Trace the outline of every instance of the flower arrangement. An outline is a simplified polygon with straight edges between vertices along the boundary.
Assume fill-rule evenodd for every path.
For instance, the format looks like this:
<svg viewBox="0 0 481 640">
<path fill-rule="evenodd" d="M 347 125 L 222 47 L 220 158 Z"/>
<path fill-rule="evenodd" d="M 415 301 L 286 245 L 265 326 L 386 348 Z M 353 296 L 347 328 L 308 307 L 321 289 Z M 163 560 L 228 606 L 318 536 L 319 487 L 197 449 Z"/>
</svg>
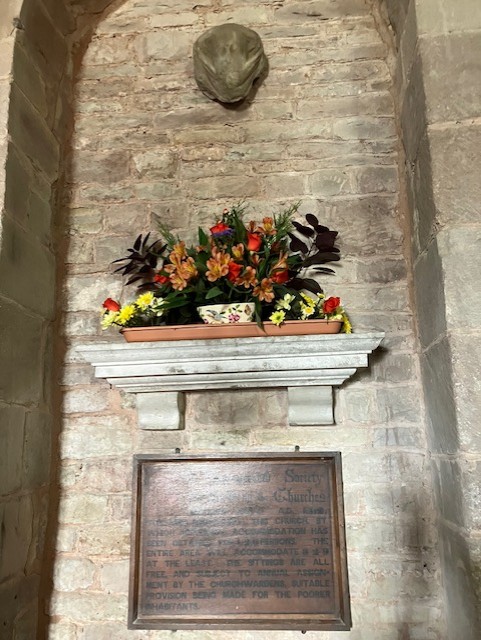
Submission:
<svg viewBox="0 0 481 640">
<path fill-rule="evenodd" d="M 128 277 L 127 284 L 137 284 L 139 294 L 136 300 L 124 306 L 109 297 L 103 304 L 102 328 L 118 325 L 123 328 L 198 323 L 200 319 L 197 307 L 207 303 L 253 303 L 255 320 L 260 324 L 268 319 L 277 325 L 292 319 L 316 319 L 339 320 L 343 321 L 343 331 L 351 332 L 351 325 L 338 297 L 326 298 L 318 282 L 311 275 L 334 273 L 332 269 L 323 265 L 340 259 L 339 250 L 335 245 L 337 233 L 320 224 L 316 216 L 307 213 L 304 225 L 292 219 L 298 209 L 298 203 L 271 217 L 264 217 L 260 223 L 253 220 L 244 223 L 245 205 L 237 204 L 224 212 L 207 233 L 199 227 L 197 244 L 189 246 L 158 221 L 161 238 L 151 243 L 150 234 L 138 236 L 128 255 L 115 261 L 118 265 L 115 271 Z"/>
</svg>

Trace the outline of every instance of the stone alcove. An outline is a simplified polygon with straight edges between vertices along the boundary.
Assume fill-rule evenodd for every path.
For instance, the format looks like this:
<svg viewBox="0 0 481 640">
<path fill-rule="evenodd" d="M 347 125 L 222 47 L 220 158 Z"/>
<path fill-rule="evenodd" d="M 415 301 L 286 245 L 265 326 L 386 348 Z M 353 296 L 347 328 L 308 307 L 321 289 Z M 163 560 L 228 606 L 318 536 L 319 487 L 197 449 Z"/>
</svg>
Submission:
<svg viewBox="0 0 481 640">
<path fill-rule="evenodd" d="M 449 623 L 467 639 L 475 633 L 470 565 L 477 554 L 474 474 L 479 460 L 479 434 L 473 427 L 477 408 L 460 403 L 474 390 L 470 381 L 477 362 L 475 347 L 452 328 L 455 318 L 467 314 L 455 297 L 458 286 L 476 310 L 479 301 L 468 288 L 471 276 L 456 278 L 456 257 L 463 247 L 468 253 L 479 230 L 469 217 L 476 208 L 468 190 L 462 193 L 459 178 L 445 172 L 444 148 L 461 163 L 476 149 L 476 96 L 463 76 L 478 42 L 469 1 L 450 3 L 386 2 L 400 45 L 394 87 L 410 167 L 412 202 L 401 202 L 401 214 L 413 209 L 414 269 L 407 272 L 416 285 L 426 403 L 428 411 L 428 445 L 424 444 L 421 395 L 407 303 L 400 228 L 392 209 L 347 211 L 328 203 L 359 201 L 354 189 L 373 188 L 373 176 L 353 164 L 344 165 L 344 172 L 331 172 L 331 157 L 339 161 L 338 146 L 323 157 L 305 158 L 317 136 L 322 135 L 320 103 L 340 110 L 343 96 L 329 96 L 329 78 L 306 78 L 304 66 L 315 68 L 321 52 L 308 47 L 298 51 L 302 39 L 292 34 L 293 16 L 310 15 L 306 23 L 317 34 L 334 37 L 339 19 L 347 31 L 333 49 L 346 56 L 346 46 L 379 47 L 385 84 L 376 88 L 387 94 L 392 87 L 385 61 L 387 52 L 369 12 L 379 18 L 376 4 L 353 1 L 261 4 L 248 21 L 250 5 L 202 5 L 196 10 L 223 19 L 231 12 L 267 32 L 271 44 L 291 36 L 293 41 L 271 51 L 278 70 L 299 64 L 292 95 L 271 93 L 275 74 L 253 104 L 258 123 L 268 117 L 281 122 L 277 136 L 285 135 L 289 124 L 285 102 L 295 103 L 299 84 L 319 93 L 305 97 L 304 118 L 311 116 L 310 140 L 301 140 L 297 156 L 280 158 L 298 162 L 294 171 L 279 165 L 279 149 L 270 138 L 271 156 L 250 159 L 254 167 L 271 162 L 273 170 L 262 183 L 255 169 L 240 182 L 224 157 L 210 160 L 224 167 L 214 175 L 204 175 L 201 165 L 206 153 L 181 160 L 195 169 L 184 177 L 186 186 L 198 180 L 217 207 L 224 197 L 237 197 L 235 187 L 254 188 L 248 199 L 260 205 L 290 201 L 296 192 L 310 209 L 333 218 L 335 227 L 344 230 L 344 252 L 357 256 L 361 238 L 386 242 L 377 262 L 370 255 L 379 248 L 363 244 L 366 255 L 348 261 L 335 283 L 353 312 L 359 328 L 389 329 L 389 353 L 374 366 L 372 378 L 360 378 L 337 397 L 338 429 L 321 431 L 306 439 L 303 446 L 340 448 L 348 466 L 355 609 L 359 637 L 374 637 L 371 619 L 380 633 L 439 638 L 435 540 L 428 539 L 424 565 L 419 537 L 409 538 L 420 521 L 411 499 L 425 480 L 425 454 L 433 453 Z M 37 592 L 43 601 L 49 590 L 49 561 L 41 571 L 49 489 L 49 439 L 52 432 L 54 449 L 60 427 L 59 400 L 49 386 L 54 306 L 55 254 L 62 255 L 62 242 L 56 231 L 68 218 L 71 234 L 67 302 L 72 312 L 68 335 L 96 339 L 95 299 L 109 283 L 104 267 L 118 252 L 109 234 L 121 245 L 150 221 L 147 206 L 136 220 L 128 219 L 132 206 L 102 218 L 102 234 L 98 232 L 98 213 L 108 207 L 95 200 L 94 193 L 75 191 L 66 208 L 62 183 L 66 168 L 87 173 L 107 150 L 87 149 L 108 137 L 102 128 L 69 152 L 71 77 L 88 38 L 103 7 L 98 3 L 11 2 L 2 18 L 1 106 L 4 135 L 0 151 L 6 161 L 1 260 L 2 357 L 12 365 L 3 371 L 1 408 L 6 436 L 6 464 L 2 466 L 2 558 L 0 581 L 3 626 L 11 637 L 35 637 Z M 51 638 L 81 639 L 123 634 L 123 593 L 114 590 L 124 577 L 121 554 L 110 564 L 95 541 L 95 523 L 116 512 L 124 521 L 102 540 L 120 550 L 128 534 L 124 511 L 129 498 L 125 475 L 116 476 L 134 449 L 171 449 L 179 440 L 131 441 L 129 400 L 92 383 L 82 366 L 74 362 L 63 380 L 69 389 L 62 447 L 62 486 L 67 495 L 57 514 L 55 496 L 48 530 L 49 549 L 60 521 Z M 290 448 L 299 434 L 283 427 L 283 398 L 273 394 L 263 403 L 257 394 L 241 398 L 234 394 L 221 408 L 215 399 L 191 399 L 189 438 L 180 444 L 194 449 L 229 448 Z M 86 106 L 90 89 L 107 90 L 112 68 L 110 41 L 119 38 L 119 25 L 132 3 L 119 4 L 118 10 L 103 19 L 84 60 L 84 69 L 105 67 L 107 75 L 91 78 L 92 88 L 79 85 Z M 183 40 L 168 34 L 188 31 L 190 7 L 151 11 L 148 2 L 140 2 L 156 20 L 167 50 L 179 51 Z M 229 115 L 223 127 L 235 166 L 257 147 L 253 138 L 235 139 L 249 110 Z M 187 206 L 175 195 L 176 206 L 166 210 L 181 229 L 191 228 L 192 216 L 203 208 L 201 222 L 211 220 L 212 210 L 187 189 Z M 135 170 L 170 172 L 170 155 L 157 153 L 164 143 L 161 137 L 153 143 L 157 168 L 147 152 Z M 393 130 L 389 163 L 378 167 L 381 194 L 394 187 L 397 140 Z M 223 440 L 203 422 L 203 407 L 215 405 L 218 420 L 230 421 Z M 254 423 L 266 426 L 262 433 L 247 436 L 241 407 L 248 401 L 256 404 Z M 125 165 L 116 157 L 102 165 L 109 193 Z M 387 213 L 398 236 L 393 253 L 386 228 L 370 227 Z M 442 60 L 456 90 L 442 91 L 435 68 Z M 207 119 L 214 124 L 220 113 L 211 104 L 196 125 L 200 138 Z M 368 456 L 372 475 L 356 483 L 357 461 Z M 369 546 L 369 525 L 382 532 L 381 549 Z M 95 111 L 82 115 L 76 104 L 76 125 L 96 120 Z M 72 212 L 79 194 L 93 211 Z M 115 109 L 118 92 L 104 98 L 104 107 Z M 146 203 L 171 196 L 162 191 L 142 200 Z M 98 495 L 108 467 L 112 484 Z M 275 9 L 281 18 L 276 23 L 262 17 Z M 375 105 L 390 112 L 380 116 L 394 122 L 393 107 Z M 366 574 L 373 576 L 365 591 L 357 590 Z M 476 332 L 476 311 L 468 322 L 468 331 Z M 380 591 L 386 617 L 378 621 Z M 368 107 L 362 94 L 351 105 Z M 388 288 L 383 281 L 398 277 L 398 285 Z M 94 609 L 101 615 L 102 629 L 92 618 Z M 455 40 L 461 55 L 446 51 Z M 169 81 L 181 83 L 178 66 Z M 452 390 L 450 368 L 454 367 L 457 383 Z M 354 139 L 364 136 L 351 122 Z M 97 556 L 93 566 L 85 562 L 86 555 Z M 15 47 L 11 94 L 9 75 Z M 380 115 L 365 115 L 373 126 Z M 156 42 L 149 54 L 155 67 Z M 69 572 L 77 574 L 77 583 L 68 581 Z M 371 35 L 365 43 L 361 23 Z M 430 177 L 431 166 L 435 176 L 433 192 Z M 92 184 L 101 175 L 94 168 Z M 465 504 L 456 496 L 465 490 Z M 475 171 L 472 160 L 464 172 Z M 357 64 L 348 58 L 344 69 Z M 476 265 L 476 252 L 467 262 Z M 94 497 L 83 502 L 82 492 Z M 338 121 L 335 135 L 343 134 Z M 80 416 L 85 407 L 96 409 Z"/>
</svg>

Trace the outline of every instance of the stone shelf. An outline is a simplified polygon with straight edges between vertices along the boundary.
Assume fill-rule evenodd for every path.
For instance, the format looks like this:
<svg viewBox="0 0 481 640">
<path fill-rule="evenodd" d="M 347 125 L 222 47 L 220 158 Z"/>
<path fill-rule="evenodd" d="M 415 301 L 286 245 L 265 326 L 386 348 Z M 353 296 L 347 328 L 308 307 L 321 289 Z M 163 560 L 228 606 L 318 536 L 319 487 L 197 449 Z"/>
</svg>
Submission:
<svg viewBox="0 0 481 640">
<path fill-rule="evenodd" d="M 379 333 L 296 336 L 133 343 L 100 343 L 78 346 L 79 353 L 94 366 L 96 378 L 104 378 L 113 386 L 137 395 L 137 405 L 140 428 L 162 430 L 183 428 L 183 391 L 201 391 L 283 387 L 288 389 L 289 423 L 293 426 L 304 426 L 333 424 L 332 387 L 340 385 L 360 368 L 368 366 L 368 356 L 382 341 L 384 334 Z"/>
</svg>

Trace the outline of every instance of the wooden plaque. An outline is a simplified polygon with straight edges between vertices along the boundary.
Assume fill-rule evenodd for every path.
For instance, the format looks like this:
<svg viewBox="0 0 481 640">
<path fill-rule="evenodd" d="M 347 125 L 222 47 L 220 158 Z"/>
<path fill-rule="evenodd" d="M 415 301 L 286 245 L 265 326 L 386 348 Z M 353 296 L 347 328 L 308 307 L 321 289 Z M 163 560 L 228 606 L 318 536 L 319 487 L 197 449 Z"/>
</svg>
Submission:
<svg viewBox="0 0 481 640">
<path fill-rule="evenodd" d="M 140 455 L 135 457 L 135 487 L 129 607 L 129 629 L 296 629 L 349 630 L 351 626 L 345 544 L 340 453 L 263 454 L 196 456 L 179 455 L 167 457 Z"/>
</svg>

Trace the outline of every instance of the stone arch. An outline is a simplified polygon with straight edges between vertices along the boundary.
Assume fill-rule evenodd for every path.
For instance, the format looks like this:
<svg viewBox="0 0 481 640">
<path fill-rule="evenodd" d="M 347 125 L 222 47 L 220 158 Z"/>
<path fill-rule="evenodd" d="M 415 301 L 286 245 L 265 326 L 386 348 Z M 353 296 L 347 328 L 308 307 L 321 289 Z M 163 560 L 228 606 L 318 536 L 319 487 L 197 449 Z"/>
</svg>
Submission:
<svg viewBox="0 0 481 640">
<path fill-rule="evenodd" d="M 0 327 L 2 331 L 0 349 L 1 357 L 11 362 L 11 368 L 0 376 L 2 421 L 7 425 L 8 480 L 6 484 L 8 499 L 4 504 L 1 519 L 6 532 L 3 542 L 7 555 L 11 544 L 15 544 L 17 561 L 2 569 L 5 575 L 0 575 L 1 624 L 7 636 L 17 634 L 33 637 L 41 633 L 45 623 L 39 603 L 48 591 L 49 574 L 41 576 L 44 559 L 44 536 L 55 523 L 47 523 L 49 488 L 56 470 L 50 468 L 51 444 L 58 437 L 59 425 L 58 405 L 51 387 L 51 379 L 56 370 L 53 363 L 55 320 L 56 258 L 62 251 L 60 211 L 64 160 L 71 127 L 71 97 L 72 83 L 79 57 L 88 45 L 92 33 L 103 17 L 124 4 L 126 0 L 73 0 L 64 4 L 50 1 L 11 1 L 2 17 L 3 80 L 0 85 L 0 122 L 4 127 L 0 141 L 0 159 L 5 167 L 4 180 L 0 180 L 3 191 L 2 230 L 0 252 Z M 23 523 L 17 541 L 11 537 L 16 522 Z M 41 621 L 37 631 L 37 617 Z"/>
<path fill-rule="evenodd" d="M 2 529 L 0 540 L 5 551 L 15 545 L 17 560 L 0 567 L 0 630 L 33 638 L 36 634 L 38 586 L 46 521 L 49 474 L 49 443 L 56 417 L 50 405 L 51 391 L 42 381 L 45 371 L 50 372 L 52 357 L 52 321 L 54 313 L 53 289 L 55 280 L 55 215 L 58 204 L 59 162 L 63 152 L 63 132 L 68 131 L 69 95 L 77 51 L 85 47 L 103 12 L 113 10 L 122 3 L 103 0 L 72 0 L 63 4 L 51 1 L 9 0 L 0 21 L 0 167 L 0 185 L 2 204 L 0 259 L 0 356 L 12 365 L 0 373 L 0 412 L 6 435 L 4 451 L 9 463 L 0 468 L 0 482 L 5 486 L 0 492 L 8 498 L 0 501 Z M 452 614 L 460 612 L 461 626 L 453 627 L 466 638 L 475 637 L 472 589 L 456 567 L 456 553 L 451 554 L 448 522 L 443 560 L 451 583 L 448 587 L 448 609 Z M 403 33 L 413 38 L 412 50 L 417 42 L 414 34 L 406 29 L 416 27 L 416 19 L 408 13 L 409 1 L 374 0 L 388 12 L 399 42 Z M 456 533 L 451 544 L 463 558 L 463 566 L 469 567 L 470 561 L 463 534 Z M 32 532 L 14 539 L 11 534 L 19 522 Z M 453 425 L 457 419 L 457 408 L 450 404 L 445 413 Z M 428 359 L 426 389 L 432 392 L 432 361 Z M 414 100 L 406 109 L 406 117 L 417 115 Z M 422 163 L 413 158 L 420 180 L 424 176 Z M 410 132 L 404 130 L 405 144 L 410 145 Z M 408 58 L 414 53 L 407 45 L 403 54 Z M 28 255 L 28 261 L 19 260 L 19 254 Z M 447 471 L 437 470 L 438 480 Z M 454 626 L 458 615 L 449 615 Z M 441 274 L 437 262 L 434 273 Z M 63 52 L 58 58 L 56 46 Z M 437 291 L 440 300 L 443 292 Z"/>
</svg>

